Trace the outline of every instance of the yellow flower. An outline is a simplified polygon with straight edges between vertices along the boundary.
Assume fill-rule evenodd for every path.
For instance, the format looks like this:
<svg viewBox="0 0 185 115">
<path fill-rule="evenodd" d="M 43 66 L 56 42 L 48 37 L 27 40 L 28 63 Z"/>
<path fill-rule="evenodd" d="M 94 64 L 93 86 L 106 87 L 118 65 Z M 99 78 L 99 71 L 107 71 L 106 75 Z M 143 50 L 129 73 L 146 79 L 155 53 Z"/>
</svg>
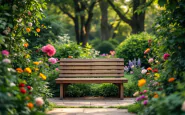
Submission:
<svg viewBox="0 0 185 115">
<path fill-rule="evenodd" d="M 24 72 L 31 73 L 32 72 L 30 68 L 28 67 L 24 69 Z"/>
<path fill-rule="evenodd" d="M 140 79 L 138 82 L 138 86 L 141 87 L 146 84 L 146 79 Z"/>
<path fill-rule="evenodd" d="M 157 79 L 161 76 L 160 75 L 159 73 L 155 73 L 154 75 L 154 79 L 157 80 L 159 80 Z"/>
<path fill-rule="evenodd" d="M 39 62 L 33 62 L 33 64 L 38 65 L 41 63 Z"/>
<path fill-rule="evenodd" d="M 172 82 L 176 79 L 173 77 L 172 77 L 168 79 L 168 82 Z"/>
<path fill-rule="evenodd" d="M 33 106 L 33 102 L 32 104 L 31 102 L 27 104 L 27 107 L 30 109 L 32 109 L 34 105 Z"/>
<path fill-rule="evenodd" d="M 46 76 L 44 74 L 40 73 L 39 76 L 44 80 L 46 80 Z"/>
<path fill-rule="evenodd" d="M 38 71 L 39 69 L 40 68 L 35 68 L 35 71 Z"/>
<path fill-rule="evenodd" d="M 30 58 L 30 56 L 31 55 L 27 54 L 26 53 L 25 58 Z"/>
<path fill-rule="evenodd" d="M 16 68 L 16 70 L 18 73 L 22 73 L 24 71 L 20 68 Z"/>
</svg>

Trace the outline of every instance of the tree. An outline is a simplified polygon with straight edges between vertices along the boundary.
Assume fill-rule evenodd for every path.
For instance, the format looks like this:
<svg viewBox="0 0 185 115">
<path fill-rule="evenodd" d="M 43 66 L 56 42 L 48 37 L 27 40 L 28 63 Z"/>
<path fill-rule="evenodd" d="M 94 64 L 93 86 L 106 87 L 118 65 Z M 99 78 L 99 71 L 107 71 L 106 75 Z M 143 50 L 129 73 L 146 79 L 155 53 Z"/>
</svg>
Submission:
<svg viewBox="0 0 185 115">
<path fill-rule="evenodd" d="M 124 1 L 124 4 L 127 5 L 128 9 L 126 12 L 122 13 L 122 10 L 118 7 L 116 3 L 113 3 L 115 2 L 111 0 L 107 0 L 110 5 L 113 9 L 118 15 L 120 19 L 130 25 L 132 29 L 132 33 L 137 33 L 141 32 L 145 30 L 144 26 L 145 16 L 145 10 L 140 11 L 139 13 L 137 12 L 139 8 L 143 8 L 143 9 L 150 5 L 153 1 L 153 0 L 148 1 L 150 2 L 146 2 L 146 0 L 133 0 L 126 4 Z M 129 10 L 132 10 L 131 15 L 132 16 L 128 17 Z"/>
<path fill-rule="evenodd" d="M 64 0 L 52 0 L 54 1 L 50 1 L 60 8 L 61 12 L 62 12 L 68 16 L 74 22 L 74 26 L 76 37 L 77 44 L 80 44 L 82 41 L 82 45 L 85 46 L 88 40 L 91 24 L 93 16 L 93 10 L 97 1 L 95 0 L 90 0 L 92 1 L 86 0 L 68 0 L 70 1 Z"/>
</svg>

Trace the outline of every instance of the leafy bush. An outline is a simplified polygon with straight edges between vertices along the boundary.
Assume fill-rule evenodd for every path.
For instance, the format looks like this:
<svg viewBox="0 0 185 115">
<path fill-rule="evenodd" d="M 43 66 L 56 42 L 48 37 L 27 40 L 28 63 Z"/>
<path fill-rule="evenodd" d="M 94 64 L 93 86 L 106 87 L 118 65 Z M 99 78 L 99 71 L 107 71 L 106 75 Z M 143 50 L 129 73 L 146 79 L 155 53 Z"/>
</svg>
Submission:
<svg viewBox="0 0 185 115">
<path fill-rule="evenodd" d="M 87 96 L 91 95 L 91 87 L 90 86 L 92 85 L 88 84 L 72 84 L 68 86 L 66 92 L 66 96 L 72 97 L 76 97 Z"/>
<path fill-rule="evenodd" d="M 146 33 L 142 33 L 133 35 L 130 36 L 119 45 L 116 49 L 116 56 L 119 58 L 124 58 L 125 62 L 125 66 L 127 62 L 128 63 L 129 60 L 134 60 L 134 58 L 140 58 L 142 63 L 142 64 L 147 65 L 148 65 L 147 61 L 143 55 L 144 54 L 144 50 L 148 48 L 148 41 L 149 39 L 153 39 L 155 37 L 151 35 Z"/>
<path fill-rule="evenodd" d="M 114 45 L 116 48 L 119 44 L 119 41 L 115 39 L 109 39 L 108 41 Z"/>
<path fill-rule="evenodd" d="M 98 44 L 102 42 L 100 38 L 96 38 L 92 40 L 91 39 L 90 43 L 95 49 L 98 45 Z"/>
<path fill-rule="evenodd" d="M 137 113 L 143 108 L 140 104 L 136 103 L 132 105 L 129 105 L 128 108 L 128 112 L 135 113 Z"/>
<path fill-rule="evenodd" d="M 106 84 L 101 84 L 97 89 L 100 95 L 100 96 L 109 97 L 118 96 L 118 91 L 119 91 L 117 86 L 113 84 L 109 84 L 105 83 Z"/>
<path fill-rule="evenodd" d="M 97 47 L 94 48 L 99 51 L 100 51 L 101 54 L 106 53 L 104 54 L 108 54 L 110 51 L 115 49 L 115 46 L 111 43 L 108 41 L 104 41 L 100 43 L 99 44 Z"/>
</svg>

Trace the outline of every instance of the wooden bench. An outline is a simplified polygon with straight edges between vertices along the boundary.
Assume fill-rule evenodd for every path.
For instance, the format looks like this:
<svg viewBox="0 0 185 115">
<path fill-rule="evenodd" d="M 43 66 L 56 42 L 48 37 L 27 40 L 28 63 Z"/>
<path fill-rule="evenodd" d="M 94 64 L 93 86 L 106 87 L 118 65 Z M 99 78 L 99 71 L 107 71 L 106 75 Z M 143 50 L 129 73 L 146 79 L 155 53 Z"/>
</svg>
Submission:
<svg viewBox="0 0 185 115">
<path fill-rule="evenodd" d="M 60 62 L 60 71 L 59 78 L 56 79 L 56 83 L 59 84 L 60 84 L 60 99 L 63 99 L 65 95 L 65 91 L 64 91 L 67 86 L 68 85 L 72 83 L 112 83 L 118 86 L 119 88 L 119 95 L 120 99 L 123 99 L 123 83 L 127 83 L 129 81 L 125 78 L 120 78 L 124 76 L 124 60 L 122 59 L 115 58 L 111 58 L 109 59 L 61 59 Z"/>
</svg>

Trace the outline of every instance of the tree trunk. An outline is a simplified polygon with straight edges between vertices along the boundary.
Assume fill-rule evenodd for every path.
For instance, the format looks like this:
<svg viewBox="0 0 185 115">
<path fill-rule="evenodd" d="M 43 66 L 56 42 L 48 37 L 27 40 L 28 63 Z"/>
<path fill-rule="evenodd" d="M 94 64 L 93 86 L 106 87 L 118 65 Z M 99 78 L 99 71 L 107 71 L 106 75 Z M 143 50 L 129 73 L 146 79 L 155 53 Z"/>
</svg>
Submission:
<svg viewBox="0 0 185 115">
<path fill-rule="evenodd" d="M 76 37 L 77 44 L 80 44 L 80 39 L 79 26 L 79 21 L 77 15 L 74 20 L 74 26 Z"/>
<path fill-rule="evenodd" d="M 104 0 L 100 0 L 99 2 L 101 13 L 101 40 L 108 40 L 110 38 L 111 32 L 111 28 L 109 24 L 108 23 L 108 3 Z"/>
<path fill-rule="evenodd" d="M 146 2 L 146 0 L 134 0 L 133 5 L 133 14 L 131 22 L 129 25 L 132 27 L 132 33 L 135 34 L 140 33 L 138 32 L 143 32 L 144 30 L 144 25 L 145 15 L 145 11 L 142 12 L 138 14 L 139 13 L 135 12 L 139 6 L 145 4 Z"/>
</svg>

